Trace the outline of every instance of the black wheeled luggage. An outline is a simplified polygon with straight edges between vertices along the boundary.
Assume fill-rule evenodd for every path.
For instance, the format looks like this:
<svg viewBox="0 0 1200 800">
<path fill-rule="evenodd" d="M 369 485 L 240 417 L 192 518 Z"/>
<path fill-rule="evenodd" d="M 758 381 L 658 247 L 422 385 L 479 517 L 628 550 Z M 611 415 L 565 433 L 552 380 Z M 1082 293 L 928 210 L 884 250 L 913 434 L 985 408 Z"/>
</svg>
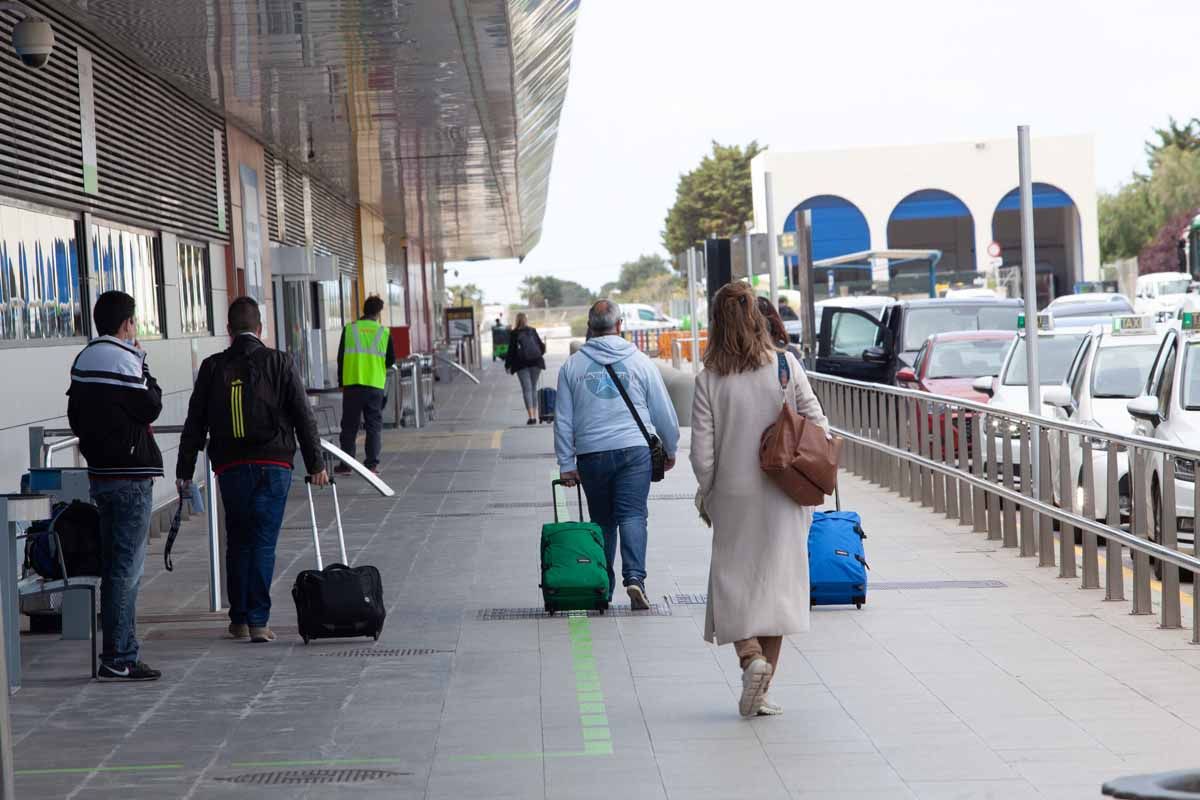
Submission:
<svg viewBox="0 0 1200 800">
<path fill-rule="evenodd" d="M 540 388 L 537 394 L 538 404 L 538 413 L 539 423 L 555 422 L 556 392 L 555 388 Z"/>
<path fill-rule="evenodd" d="M 318 569 L 302 571 L 297 577 L 292 592 L 296 607 L 299 632 L 306 644 L 312 639 L 368 636 L 378 641 L 386 616 L 380 571 L 374 566 L 347 567 L 347 558 L 336 485 L 331 477 L 330 483 L 336 518 L 341 562 L 323 567 L 320 542 L 310 478 L 305 478 Z"/>
</svg>

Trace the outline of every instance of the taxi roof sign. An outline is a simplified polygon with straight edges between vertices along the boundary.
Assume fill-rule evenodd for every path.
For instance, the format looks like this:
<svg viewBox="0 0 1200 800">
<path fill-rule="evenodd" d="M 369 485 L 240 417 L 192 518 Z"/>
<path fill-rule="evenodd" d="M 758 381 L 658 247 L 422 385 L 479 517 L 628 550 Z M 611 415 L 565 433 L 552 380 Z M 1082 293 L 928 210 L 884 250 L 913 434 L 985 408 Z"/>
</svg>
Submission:
<svg viewBox="0 0 1200 800">
<path fill-rule="evenodd" d="M 1048 331 L 1053 330 L 1054 325 L 1052 315 L 1045 313 L 1039 313 L 1036 317 L 1037 330 L 1042 331 Z M 1019 313 L 1017 319 L 1017 329 L 1023 332 L 1026 328 L 1026 317 L 1024 313 Z"/>
<path fill-rule="evenodd" d="M 1200 331 L 1200 312 L 1192 311 L 1184 311 L 1181 316 L 1181 328 L 1186 331 Z"/>
<path fill-rule="evenodd" d="M 1149 315 L 1119 315 L 1112 318 L 1112 331 L 1113 335 L 1154 333 L 1154 321 Z"/>
</svg>

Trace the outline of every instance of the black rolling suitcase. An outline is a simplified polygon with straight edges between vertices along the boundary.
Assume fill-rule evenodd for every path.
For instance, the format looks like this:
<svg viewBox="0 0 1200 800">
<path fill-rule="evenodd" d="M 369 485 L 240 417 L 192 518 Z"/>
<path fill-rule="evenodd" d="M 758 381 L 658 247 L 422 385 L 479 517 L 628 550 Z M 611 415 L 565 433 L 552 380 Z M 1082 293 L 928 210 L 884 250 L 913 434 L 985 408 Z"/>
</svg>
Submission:
<svg viewBox="0 0 1200 800">
<path fill-rule="evenodd" d="M 538 406 L 538 417 L 540 423 L 555 422 L 556 394 L 556 390 L 551 388 L 542 388 L 537 392 Z"/>
<path fill-rule="evenodd" d="M 317 569 L 303 571 L 297 576 L 292 592 L 296 607 L 299 632 L 306 644 L 312 639 L 368 636 L 378 641 L 386 616 L 380 572 L 375 566 L 349 567 L 342 526 L 336 484 L 330 480 L 336 518 L 341 562 L 323 567 L 320 542 L 310 478 L 305 478 L 316 557 Z"/>
</svg>

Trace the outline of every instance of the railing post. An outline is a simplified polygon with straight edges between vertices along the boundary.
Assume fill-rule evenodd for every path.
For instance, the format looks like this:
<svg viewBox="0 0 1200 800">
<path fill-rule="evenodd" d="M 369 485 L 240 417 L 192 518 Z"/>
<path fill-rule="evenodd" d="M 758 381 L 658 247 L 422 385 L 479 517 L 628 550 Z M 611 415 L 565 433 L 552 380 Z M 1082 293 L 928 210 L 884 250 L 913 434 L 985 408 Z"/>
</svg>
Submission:
<svg viewBox="0 0 1200 800">
<path fill-rule="evenodd" d="M 931 447 L 929 459 L 937 463 L 943 460 L 942 449 L 942 435 L 944 428 L 940 416 L 938 403 L 930 402 L 929 407 L 929 415 L 928 420 L 931 431 Z M 930 476 L 932 481 L 933 501 L 933 512 L 938 513 L 944 513 L 946 509 L 946 482 L 944 477 L 941 473 L 930 469 Z"/>
<path fill-rule="evenodd" d="M 1157 514 L 1159 543 L 1174 551 L 1178 548 L 1176 511 L 1175 470 L 1176 459 L 1173 455 L 1165 454 L 1161 492 Z M 1178 566 L 1164 561 L 1162 567 L 1161 627 L 1165 629 L 1181 628 L 1181 614 L 1179 572 Z"/>
<path fill-rule="evenodd" d="M 1038 552 L 1037 542 L 1036 521 L 1030 506 L 1022 505 L 1020 509 L 1021 525 L 1019 539 L 1019 556 L 1024 557 L 1031 557 Z M 1032 457 L 1032 426 L 1022 423 L 1020 428 L 1021 442 L 1021 469 L 1020 484 L 1025 495 L 1032 497 L 1032 482 L 1033 478 Z M 1018 483 L 1014 477 L 1014 489 Z"/>
<path fill-rule="evenodd" d="M 919 401 L 915 398 L 909 398 L 906 405 L 909 446 L 909 452 L 918 455 L 923 455 L 923 449 L 921 443 L 920 413 L 921 409 Z M 924 503 L 923 471 L 916 462 L 909 462 L 908 466 L 909 476 L 910 499 L 915 502 Z"/>
<path fill-rule="evenodd" d="M 1090 441 L 1084 436 L 1081 441 L 1083 464 L 1083 507 L 1080 514 L 1091 520 L 1096 520 L 1095 483 L 1095 469 Z M 1098 547 L 1097 536 L 1090 532 L 1083 532 L 1083 542 L 1082 589 L 1100 589 Z"/>
<path fill-rule="evenodd" d="M 44 466 L 43 460 L 44 430 L 44 426 L 29 426 L 28 430 L 29 444 L 29 464 L 31 469 L 40 468 Z"/>
<path fill-rule="evenodd" d="M 910 452 L 909 433 L 908 397 L 896 397 L 897 438 L 897 448 L 903 451 Z M 899 496 L 906 499 L 911 499 L 911 470 L 907 459 L 897 458 L 897 483 Z"/>
<path fill-rule="evenodd" d="M 864 391 L 866 407 L 866 412 L 864 416 L 866 427 L 864 436 L 869 441 L 879 442 L 879 438 L 877 430 L 879 419 L 878 394 L 872 390 Z M 880 467 L 881 455 L 877 449 L 868 446 L 867 453 L 868 478 L 870 482 L 878 486 L 882 486 L 882 480 Z"/>
<path fill-rule="evenodd" d="M 920 440 L 921 448 L 920 452 L 923 457 L 931 460 L 933 444 L 933 438 L 930 424 L 931 402 L 923 399 L 919 401 L 920 411 L 918 417 L 918 423 L 920 427 Z M 922 504 L 926 507 L 933 507 L 935 502 L 934 489 L 934 476 L 928 468 L 922 468 L 921 472 L 922 486 Z"/>
<path fill-rule="evenodd" d="M 1001 506 L 1001 501 L 998 495 L 992 493 L 987 497 L 988 539 L 1000 541 L 1004 538 L 1005 529 L 1003 525 Z M 989 483 L 997 485 L 1006 485 L 998 460 L 1003 456 L 996 452 L 996 435 L 988 434 L 986 438 L 987 464 Z M 989 415 L 987 419 L 988 424 L 983 426 L 984 430 L 992 427 L 993 417 Z M 1005 539 L 1003 546 L 1008 547 L 1015 546 Z"/>
<path fill-rule="evenodd" d="M 1001 457 L 1000 472 L 1003 485 L 1016 491 L 1012 437 L 1008 432 L 1008 421 L 1001 416 Z M 1004 547 L 1017 547 L 1017 533 L 1016 508 L 1010 499 L 997 500 L 1003 507 L 1003 535 Z M 1024 526 L 1021 528 L 1021 541 L 1024 542 Z"/>
<path fill-rule="evenodd" d="M 953 416 L 949 404 L 944 409 L 942 418 L 944 431 L 943 446 L 944 464 L 957 469 L 956 450 L 956 436 Z M 945 491 L 946 515 L 948 519 L 957 519 L 959 515 L 959 482 L 951 477 L 947 477 L 945 483 Z"/>
<path fill-rule="evenodd" d="M 1130 446 L 1128 450 L 1129 481 L 1132 525 L 1131 532 L 1140 539 L 1149 539 L 1147 517 L 1148 483 L 1145 479 L 1144 456 L 1138 447 Z M 1152 604 L 1151 575 L 1149 554 L 1141 551 L 1133 551 L 1133 598 L 1132 615 L 1147 615 L 1153 613 Z"/>
<path fill-rule="evenodd" d="M 1045 426 L 1038 426 L 1038 458 L 1039 464 L 1038 497 L 1043 503 L 1053 504 L 1053 479 L 1050 466 L 1049 431 Z M 1051 567 L 1055 565 L 1056 557 L 1054 547 L 1053 519 L 1045 514 L 1036 514 L 1039 537 L 1039 566 Z"/>
<path fill-rule="evenodd" d="M 959 407 L 956 417 L 958 446 L 957 451 L 957 468 L 964 473 L 971 473 L 971 461 L 969 445 L 967 410 Z M 971 484 L 965 481 L 959 481 L 959 508 L 960 512 L 959 521 L 961 525 L 970 527 L 973 523 Z"/>
<path fill-rule="evenodd" d="M 1200 459 L 1193 459 L 1193 555 L 1200 557 L 1200 535 L 1197 535 L 1197 521 L 1200 517 L 1200 477 L 1195 474 L 1196 468 L 1200 466 Z M 1193 587 L 1192 596 L 1193 635 L 1192 644 L 1200 644 L 1200 591 L 1197 587 L 1200 580 L 1200 573 L 1192 572 Z"/>
<path fill-rule="evenodd" d="M 1074 488 L 1075 484 L 1071 469 L 1069 450 L 1069 435 L 1065 430 L 1058 431 L 1059 477 L 1060 507 L 1071 510 L 1077 514 L 1080 510 L 1075 507 Z M 1077 574 L 1074 547 L 1080 529 L 1060 523 L 1059 546 L 1059 577 L 1064 578 L 1076 578 Z M 1052 498 L 1043 498 L 1043 502 L 1052 502 Z"/>
<path fill-rule="evenodd" d="M 1119 488 L 1118 490 L 1118 444 L 1110 440 L 1107 445 L 1106 472 L 1106 523 L 1110 528 L 1120 528 Z M 1105 588 L 1107 601 L 1124 601 L 1124 578 L 1122 556 L 1122 545 L 1111 538 L 1106 538 L 1106 571 Z M 1131 484 L 1133 476 L 1130 472 Z"/>
<path fill-rule="evenodd" d="M 983 423 L 983 414 L 974 412 L 969 424 L 973 427 L 973 440 L 969 449 L 971 462 L 972 472 L 976 477 L 983 478 L 987 476 L 986 470 L 985 451 L 991 449 L 992 436 L 987 436 L 985 441 L 985 427 Z M 982 488 L 974 487 L 970 490 L 972 494 L 972 508 L 974 519 L 974 532 L 988 532 L 987 513 L 987 493 Z"/>
</svg>

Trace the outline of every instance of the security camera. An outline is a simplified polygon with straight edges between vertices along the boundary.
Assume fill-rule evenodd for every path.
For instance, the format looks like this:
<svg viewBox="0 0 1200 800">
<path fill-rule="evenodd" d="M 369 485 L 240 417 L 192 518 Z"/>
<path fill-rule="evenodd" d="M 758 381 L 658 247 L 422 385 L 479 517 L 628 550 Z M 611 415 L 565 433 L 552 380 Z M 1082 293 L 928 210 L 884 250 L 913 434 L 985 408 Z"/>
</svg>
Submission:
<svg viewBox="0 0 1200 800">
<path fill-rule="evenodd" d="M 12 43 L 16 53 L 26 67 L 33 69 L 41 69 L 48 63 L 52 55 L 55 39 L 52 27 L 45 19 L 35 16 L 27 16 L 13 28 Z"/>
</svg>

